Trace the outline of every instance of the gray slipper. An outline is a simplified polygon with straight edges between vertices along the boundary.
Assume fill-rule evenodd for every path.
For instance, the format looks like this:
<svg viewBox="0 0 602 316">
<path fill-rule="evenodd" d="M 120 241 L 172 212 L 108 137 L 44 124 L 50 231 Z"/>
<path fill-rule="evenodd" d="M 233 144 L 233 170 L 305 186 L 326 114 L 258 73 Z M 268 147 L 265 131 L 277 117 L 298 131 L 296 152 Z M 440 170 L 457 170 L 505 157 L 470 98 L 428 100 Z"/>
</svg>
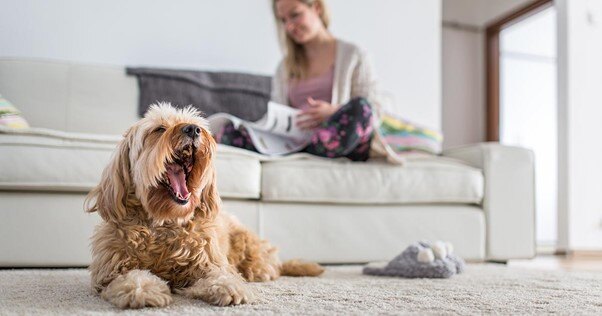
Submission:
<svg viewBox="0 0 602 316">
<path fill-rule="evenodd" d="M 419 243 L 424 247 L 433 249 L 436 258 L 441 258 L 442 257 L 450 261 L 456 265 L 456 273 L 458 274 L 463 272 L 466 266 L 465 261 L 454 253 L 453 249 L 453 245 L 449 242 L 443 242 L 439 241 L 432 244 L 423 241 Z M 437 257 L 438 250 L 445 253 L 441 253 L 439 257 Z M 444 252 L 438 249 L 444 248 Z"/>
<path fill-rule="evenodd" d="M 425 242 L 419 242 L 409 246 L 399 255 L 389 262 L 386 266 L 381 268 L 368 266 L 363 269 L 363 274 L 385 276 L 395 276 L 407 278 L 448 278 L 457 273 L 461 273 L 464 269 L 465 265 L 464 261 L 453 253 L 453 246 L 449 243 L 437 242 L 432 244 Z"/>
</svg>

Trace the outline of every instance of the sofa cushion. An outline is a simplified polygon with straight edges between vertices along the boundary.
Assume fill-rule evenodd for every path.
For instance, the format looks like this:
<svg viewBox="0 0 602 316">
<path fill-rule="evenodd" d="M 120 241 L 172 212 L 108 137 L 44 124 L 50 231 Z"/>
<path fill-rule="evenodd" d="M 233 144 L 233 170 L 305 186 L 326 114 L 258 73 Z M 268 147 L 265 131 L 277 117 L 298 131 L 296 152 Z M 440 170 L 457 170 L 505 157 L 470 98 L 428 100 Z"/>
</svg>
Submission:
<svg viewBox="0 0 602 316">
<path fill-rule="evenodd" d="M 260 199 L 260 189 L 261 165 L 258 156 L 246 150 L 223 145 L 218 145 L 217 156 L 215 163 L 217 178 L 218 190 L 222 198 L 241 198 Z"/>
<path fill-rule="evenodd" d="M 17 130 L 0 127 L 0 190 L 25 190 L 67 192 L 87 192 L 99 182 L 102 171 L 109 162 L 117 144 L 121 137 L 114 135 L 101 135 L 68 133 L 52 130 L 40 129 Z M 218 189 L 223 198 L 259 198 L 260 180 L 260 164 L 258 159 L 252 155 L 246 154 L 244 150 L 238 150 L 224 146 L 218 146 L 218 152 L 216 162 L 216 168 L 218 176 Z"/>
<path fill-rule="evenodd" d="M 290 202 L 313 202 L 336 203 L 371 204 L 441 203 L 481 203 L 484 190 L 484 180 L 481 170 L 465 165 L 458 161 L 440 157 L 410 157 L 403 166 L 389 164 L 382 162 L 355 162 L 336 160 L 313 160 L 267 161 L 262 164 L 262 199 L 267 201 Z"/>
</svg>

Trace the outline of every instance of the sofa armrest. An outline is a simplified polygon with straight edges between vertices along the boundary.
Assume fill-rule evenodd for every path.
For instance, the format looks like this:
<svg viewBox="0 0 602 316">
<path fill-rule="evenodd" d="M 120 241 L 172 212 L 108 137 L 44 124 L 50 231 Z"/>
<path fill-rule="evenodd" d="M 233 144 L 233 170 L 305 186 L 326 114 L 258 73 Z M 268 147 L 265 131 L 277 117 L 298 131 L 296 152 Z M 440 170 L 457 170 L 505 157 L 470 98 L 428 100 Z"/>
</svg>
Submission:
<svg viewBox="0 0 602 316">
<path fill-rule="evenodd" d="M 524 148 L 501 145 L 497 143 L 482 143 L 443 151 L 444 156 L 458 159 L 472 166 L 483 170 L 485 187 L 484 189 L 483 208 L 486 215 L 487 246 L 486 252 L 488 260 L 504 261 L 509 259 L 524 258 L 531 258 L 535 256 L 535 182 L 534 155 L 532 151 Z"/>
</svg>

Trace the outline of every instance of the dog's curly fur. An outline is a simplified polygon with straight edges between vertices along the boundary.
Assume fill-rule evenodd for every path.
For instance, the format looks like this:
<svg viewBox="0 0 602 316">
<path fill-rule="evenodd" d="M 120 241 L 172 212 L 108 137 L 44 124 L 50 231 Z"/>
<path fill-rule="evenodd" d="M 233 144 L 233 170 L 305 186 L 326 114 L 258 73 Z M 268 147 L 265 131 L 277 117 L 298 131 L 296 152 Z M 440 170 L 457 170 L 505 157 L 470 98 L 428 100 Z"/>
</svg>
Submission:
<svg viewBox="0 0 602 316">
<path fill-rule="evenodd" d="M 121 308 L 139 308 L 147 306 L 167 306 L 172 300 L 172 292 L 195 298 L 220 306 L 249 302 L 254 297 L 244 281 L 266 281 L 275 279 L 281 275 L 320 275 L 323 270 L 318 264 L 290 262 L 283 265 L 278 259 L 275 248 L 245 228 L 233 217 L 220 211 L 221 201 L 216 188 L 216 178 L 213 162 L 216 144 L 208 130 L 206 122 L 194 108 L 177 109 L 168 104 L 152 105 L 144 118 L 126 132 L 112 161 L 103 172 L 101 182 L 90 193 L 86 202 L 86 211 L 99 213 L 104 221 L 97 228 L 92 239 L 92 263 L 90 267 L 93 288 L 105 299 Z"/>
</svg>

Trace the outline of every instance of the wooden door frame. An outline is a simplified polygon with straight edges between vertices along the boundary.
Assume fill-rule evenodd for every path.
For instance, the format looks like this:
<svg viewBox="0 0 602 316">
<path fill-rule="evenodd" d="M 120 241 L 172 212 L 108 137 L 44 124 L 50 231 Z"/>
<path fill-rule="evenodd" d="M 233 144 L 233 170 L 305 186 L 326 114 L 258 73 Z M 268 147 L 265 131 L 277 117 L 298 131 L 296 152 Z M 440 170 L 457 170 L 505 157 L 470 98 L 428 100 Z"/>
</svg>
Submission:
<svg viewBox="0 0 602 316">
<path fill-rule="evenodd" d="M 486 141 L 499 141 L 500 113 L 500 32 L 504 29 L 548 8 L 553 6 L 553 0 L 534 0 L 527 4 L 491 23 L 486 26 L 486 41 L 485 46 L 486 50 L 485 55 L 486 65 L 485 69 L 486 73 Z"/>
</svg>

